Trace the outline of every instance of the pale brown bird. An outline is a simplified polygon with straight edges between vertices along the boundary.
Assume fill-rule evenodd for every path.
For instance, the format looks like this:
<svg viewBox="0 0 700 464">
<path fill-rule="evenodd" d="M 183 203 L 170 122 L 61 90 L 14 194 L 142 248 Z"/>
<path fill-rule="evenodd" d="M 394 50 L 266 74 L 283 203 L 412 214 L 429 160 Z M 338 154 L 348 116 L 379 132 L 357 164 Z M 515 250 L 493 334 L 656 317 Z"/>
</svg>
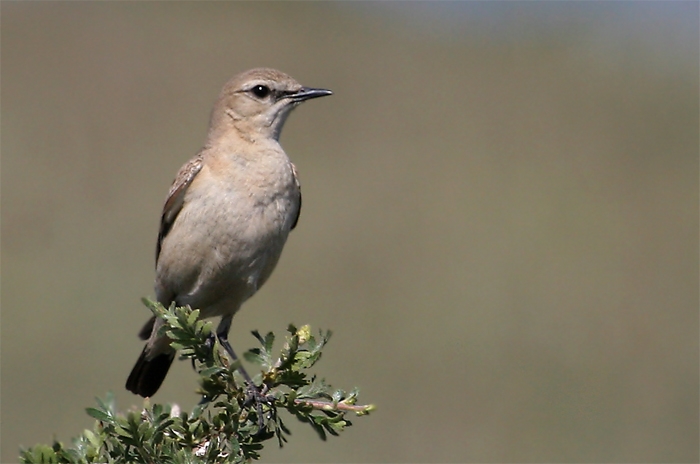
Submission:
<svg viewBox="0 0 700 464">
<path fill-rule="evenodd" d="M 201 310 L 200 318 L 222 317 L 215 334 L 234 357 L 227 338 L 233 315 L 267 280 L 277 263 L 289 233 L 297 225 L 301 204 L 301 194 L 296 170 L 278 141 L 284 123 L 291 110 L 304 101 L 333 94 L 328 90 L 304 87 L 288 75 L 274 69 L 258 68 L 237 75 L 225 84 L 212 111 L 207 139 L 201 151 L 180 169 L 170 189 L 163 209 L 157 243 L 155 292 L 158 301 L 166 307 L 173 303 Z M 168 338 L 157 334 L 163 320 L 151 318 L 139 333 L 140 338 L 148 340 L 126 383 L 127 390 L 144 397 L 154 395 L 165 378 L 175 355 Z"/>
</svg>

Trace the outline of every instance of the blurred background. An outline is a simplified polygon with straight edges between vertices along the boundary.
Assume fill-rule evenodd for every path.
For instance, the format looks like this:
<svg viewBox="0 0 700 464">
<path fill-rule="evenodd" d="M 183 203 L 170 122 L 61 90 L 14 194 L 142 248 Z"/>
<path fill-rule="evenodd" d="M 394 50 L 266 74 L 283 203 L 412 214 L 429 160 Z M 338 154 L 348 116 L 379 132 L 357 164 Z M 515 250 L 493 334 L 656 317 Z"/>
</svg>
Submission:
<svg viewBox="0 0 700 464">
<path fill-rule="evenodd" d="M 256 345 L 250 330 L 283 332 L 289 322 L 333 329 L 334 335 L 316 371 L 340 388 L 361 387 L 361 400 L 378 404 L 376 414 L 360 419 L 342 436 L 323 443 L 309 427 L 288 418 L 293 437 L 282 451 L 272 442 L 262 454 L 265 462 L 699 462 L 698 255 L 698 2 L 306 2 L 280 3 L 176 2 L 2 2 L 2 385 L 2 462 L 15 462 L 19 446 L 70 440 L 94 422 L 83 411 L 108 391 L 115 391 L 120 410 L 143 404 L 122 386 L 142 346 L 135 335 L 150 313 L 138 300 L 152 294 L 154 247 L 162 202 L 176 172 L 203 144 L 211 105 L 227 78 L 256 65 L 279 68 L 306 85 L 331 88 L 335 96 L 305 104 L 291 115 L 281 141 L 300 173 L 305 201 L 301 218 L 270 281 L 236 316 L 230 340 L 240 352 Z M 196 404 L 195 375 L 188 363 L 179 362 L 153 401 Z"/>
</svg>

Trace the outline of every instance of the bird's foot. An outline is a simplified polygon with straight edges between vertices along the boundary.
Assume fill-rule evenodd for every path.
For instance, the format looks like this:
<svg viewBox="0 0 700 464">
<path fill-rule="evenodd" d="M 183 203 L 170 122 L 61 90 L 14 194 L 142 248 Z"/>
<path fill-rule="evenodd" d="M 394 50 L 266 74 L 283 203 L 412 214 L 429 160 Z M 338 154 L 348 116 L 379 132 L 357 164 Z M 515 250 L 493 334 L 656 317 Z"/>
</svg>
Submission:
<svg viewBox="0 0 700 464">
<path fill-rule="evenodd" d="M 251 382 L 246 382 L 246 394 L 243 406 L 254 406 L 256 411 L 258 430 L 258 435 L 264 431 L 265 422 L 263 412 L 263 407 L 265 407 L 267 419 L 273 419 L 275 414 L 274 402 L 276 398 L 272 395 L 268 395 L 269 387 L 265 384 L 259 387 Z"/>
</svg>

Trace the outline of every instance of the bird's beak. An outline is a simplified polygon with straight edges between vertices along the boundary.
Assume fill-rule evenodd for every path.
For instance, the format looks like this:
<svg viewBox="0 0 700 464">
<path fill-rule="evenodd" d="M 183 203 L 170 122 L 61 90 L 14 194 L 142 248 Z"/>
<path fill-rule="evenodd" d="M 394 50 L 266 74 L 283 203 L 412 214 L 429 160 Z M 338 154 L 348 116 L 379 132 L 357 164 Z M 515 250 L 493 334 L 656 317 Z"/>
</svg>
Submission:
<svg viewBox="0 0 700 464">
<path fill-rule="evenodd" d="M 287 96 L 294 101 L 300 102 L 311 99 L 326 96 L 332 95 L 332 91 L 325 89 L 315 88 L 303 87 L 298 91 Z"/>
</svg>

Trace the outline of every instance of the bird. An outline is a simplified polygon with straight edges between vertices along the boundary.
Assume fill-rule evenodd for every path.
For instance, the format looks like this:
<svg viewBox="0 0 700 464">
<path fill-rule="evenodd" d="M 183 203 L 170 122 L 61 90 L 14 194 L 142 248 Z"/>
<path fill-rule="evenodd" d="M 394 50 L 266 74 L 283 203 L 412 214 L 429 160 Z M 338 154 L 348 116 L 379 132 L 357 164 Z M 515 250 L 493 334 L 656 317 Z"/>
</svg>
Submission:
<svg viewBox="0 0 700 464">
<path fill-rule="evenodd" d="M 303 86 L 287 74 L 271 68 L 255 68 L 232 77 L 223 87 L 212 109 L 207 137 L 202 149 L 180 168 L 170 188 L 163 207 L 157 240 L 155 290 L 157 301 L 167 308 L 172 304 L 199 309 L 201 318 L 221 317 L 215 335 L 231 356 L 236 357 L 227 340 L 232 318 L 246 300 L 253 296 L 268 279 L 276 266 L 289 233 L 298 223 L 301 205 L 301 193 L 297 170 L 279 143 L 281 130 L 290 112 L 302 102 L 333 94 L 330 90 Z M 158 335 L 164 320 L 153 316 L 141 329 L 139 336 L 146 343 L 126 382 L 126 390 L 143 397 L 152 397 L 163 383 L 176 353 L 166 335 Z"/>
</svg>

